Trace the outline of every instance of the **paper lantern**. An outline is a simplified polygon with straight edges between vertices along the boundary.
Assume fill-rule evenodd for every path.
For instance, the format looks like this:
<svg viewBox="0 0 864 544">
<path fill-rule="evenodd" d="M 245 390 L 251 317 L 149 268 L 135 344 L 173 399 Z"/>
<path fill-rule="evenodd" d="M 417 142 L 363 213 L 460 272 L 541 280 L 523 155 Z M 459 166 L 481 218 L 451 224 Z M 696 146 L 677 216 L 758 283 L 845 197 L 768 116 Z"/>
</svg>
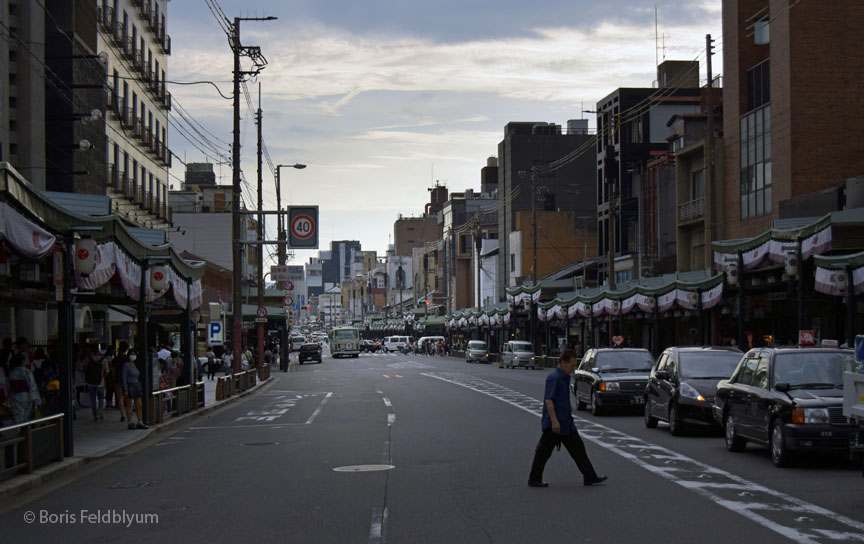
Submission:
<svg viewBox="0 0 864 544">
<path fill-rule="evenodd" d="M 75 255 L 74 263 L 75 263 L 75 271 L 83 275 L 88 275 L 94 271 L 97 263 L 97 245 L 96 240 L 89 238 L 85 238 L 76 240 L 74 249 Z"/>
<path fill-rule="evenodd" d="M 168 287 L 168 267 L 164 265 L 158 265 L 152 267 L 151 271 L 150 284 L 152 289 L 157 292 L 166 290 Z"/>
</svg>

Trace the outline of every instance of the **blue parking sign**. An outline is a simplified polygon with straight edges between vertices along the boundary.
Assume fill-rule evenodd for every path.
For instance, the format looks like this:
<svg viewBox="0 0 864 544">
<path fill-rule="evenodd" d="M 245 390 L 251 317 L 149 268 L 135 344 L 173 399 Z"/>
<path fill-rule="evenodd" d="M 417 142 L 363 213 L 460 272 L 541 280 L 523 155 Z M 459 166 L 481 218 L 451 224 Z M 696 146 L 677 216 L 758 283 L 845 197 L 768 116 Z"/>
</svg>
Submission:
<svg viewBox="0 0 864 544">
<path fill-rule="evenodd" d="M 208 342 L 211 346 L 222 345 L 223 343 L 223 327 L 222 322 L 218 321 L 216 322 L 211 322 L 208 329 Z"/>
</svg>

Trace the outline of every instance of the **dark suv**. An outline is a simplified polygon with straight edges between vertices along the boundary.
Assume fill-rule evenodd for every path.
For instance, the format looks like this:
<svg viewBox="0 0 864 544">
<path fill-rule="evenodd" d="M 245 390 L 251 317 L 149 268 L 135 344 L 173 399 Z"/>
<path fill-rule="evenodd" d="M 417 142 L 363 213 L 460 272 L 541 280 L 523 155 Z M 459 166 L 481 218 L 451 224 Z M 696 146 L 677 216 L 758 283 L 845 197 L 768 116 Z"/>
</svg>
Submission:
<svg viewBox="0 0 864 544">
<path fill-rule="evenodd" d="M 724 428 L 727 450 L 742 451 L 748 441 L 768 446 L 772 462 L 779 468 L 791 464 L 793 452 L 848 452 L 850 435 L 854 428 L 842 413 L 843 371 L 853 365 L 854 355 L 853 350 L 830 348 L 753 348 L 745 354 L 730 379 L 722 381 L 718 385 L 714 409 L 714 417 Z"/>
<path fill-rule="evenodd" d="M 301 345 L 298 354 L 298 363 L 302 364 L 306 361 L 312 360 L 322 364 L 322 348 L 320 344 L 316 343 L 305 343 Z"/>
<path fill-rule="evenodd" d="M 659 420 L 668 422 L 670 433 L 675 436 L 682 434 L 686 426 L 698 426 L 711 427 L 716 425 L 713 414 L 714 399 L 718 382 L 731 377 L 743 354 L 737 348 L 687 347 L 669 347 L 662 353 L 652 369 L 645 392 L 645 404 L 644 411 L 646 428 L 655 428 Z"/>
</svg>

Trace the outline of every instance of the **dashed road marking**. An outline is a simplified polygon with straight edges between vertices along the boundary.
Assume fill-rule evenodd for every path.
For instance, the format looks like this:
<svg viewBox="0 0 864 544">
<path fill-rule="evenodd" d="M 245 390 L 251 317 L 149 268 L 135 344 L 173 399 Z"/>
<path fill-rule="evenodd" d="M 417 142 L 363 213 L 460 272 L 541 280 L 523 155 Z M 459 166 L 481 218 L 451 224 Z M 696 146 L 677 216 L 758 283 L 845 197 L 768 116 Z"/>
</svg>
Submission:
<svg viewBox="0 0 864 544">
<path fill-rule="evenodd" d="M 855 520 L 786 494 L 753 482 L 663 447 L 589 420 L 574 416 L 581 435 L 595 444 L 612 451 L 645 469 L 696 493 L 721 506 L 741 515 L 762 526 L 797 542 L 817 543 L 829 540 L 864 542 L 864 523 Z M 538 400 L 489 381 L 460 373 L 422 373 L 422 375 L 451 383 L 493 397 L 538 417 L 542 416 L 542 403 Z"/>
</svg>

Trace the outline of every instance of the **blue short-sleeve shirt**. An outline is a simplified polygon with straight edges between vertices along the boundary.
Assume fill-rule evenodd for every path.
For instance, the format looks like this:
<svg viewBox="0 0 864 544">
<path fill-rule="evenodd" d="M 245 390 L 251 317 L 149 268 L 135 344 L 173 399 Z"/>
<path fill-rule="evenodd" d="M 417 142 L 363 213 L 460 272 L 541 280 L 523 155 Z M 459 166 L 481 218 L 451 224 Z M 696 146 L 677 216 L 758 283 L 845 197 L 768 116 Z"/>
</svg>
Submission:
<svg viewBox="0 0 864 544">
<path fill-rule="evenodd" d="M 545 390 L 541 423 L 542 430 L 551 430 L 552 426 L 545 401 L 549 398 L 554 404 L 556 416 L 560 424 L 561 428 L 560 435 L 569 435 L 574 426 L 572 418 L 572 412 L 569 387 L 570 383 L 570 375 L 564 372 L 560 367 L 556 367 L 553 371 L 548 374 L 546 378 Z"/>
</svg>

